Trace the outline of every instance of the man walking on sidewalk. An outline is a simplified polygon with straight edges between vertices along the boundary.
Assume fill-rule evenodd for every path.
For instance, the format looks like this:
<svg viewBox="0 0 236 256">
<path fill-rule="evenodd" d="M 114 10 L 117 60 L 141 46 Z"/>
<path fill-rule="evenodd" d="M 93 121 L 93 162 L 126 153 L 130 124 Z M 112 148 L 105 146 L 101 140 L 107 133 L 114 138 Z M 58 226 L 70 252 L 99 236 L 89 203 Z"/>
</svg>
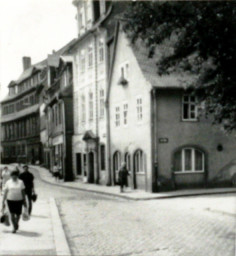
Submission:
<svg viewBox="0 0 236 256">
<path fill-rule="evenodd" d="M 26 165 L 24 165 L 23 168 L 24 171 L 20 174 L 19 178 L 24 182 L 25 188 L 25 194 L 28 202 L 28 206 L 29 214 L 31 214 L 32 210 L 32 196 L 33 192 L 35 195 L 34 186 L 34 177 L 32 173 L 30 172 L 29 171 L 29 167 Z"/>
</svg>

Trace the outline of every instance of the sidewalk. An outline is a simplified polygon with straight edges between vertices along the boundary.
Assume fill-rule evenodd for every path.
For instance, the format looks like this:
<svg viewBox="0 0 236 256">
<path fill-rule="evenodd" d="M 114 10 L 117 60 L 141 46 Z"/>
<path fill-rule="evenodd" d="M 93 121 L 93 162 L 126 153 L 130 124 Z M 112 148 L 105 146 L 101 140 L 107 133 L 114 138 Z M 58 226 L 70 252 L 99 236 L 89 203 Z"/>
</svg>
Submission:
<svg viewBox="0 0 236 256">
<path fill-rule="evenodd" d="M 24 255 L 70 255 L 64 233 L 63 231 L 54 199 L 50 198 L 52 199 L 46 200 L 38 200 L 34 205 L 33 213 L 30 220 L 26 221 L 20 220 L 20 226 L 19 231 L 15 234 L 11 233 L 13 227 L 7 227 L 2 224 L 0 226 L 0 255 L 6 255 L 4 256 L 15 255 L 21 256 Z M 2 199 L 0 196 L 0 202 Z"/>
<path fill-rule="evenodd" d="M 204 195 L 219 194 L 232 193 L 236 193 L 236 188 L 216 188 L 202 189 L 182 190 L 167 192 L 155 193 L 151 193 L 139 190 L 133 190 L 129 189 L 124 193 L 120 193 L 120 188 L 117 186 L 105 186 L 93 184 L 84 183 L 80 181 L 66 182 L 56 182 L 49 171 L 44 168 L 36 166 L 31 166 L 31 168 L 37 169 L 42 180 L 48 183 L 55 185 L 89 192 L 122 198 L 126 199 L 135 200 L 143 200 L 160 199 L 169 198 L 182 197 L 191 196 Z"/>
</svg>

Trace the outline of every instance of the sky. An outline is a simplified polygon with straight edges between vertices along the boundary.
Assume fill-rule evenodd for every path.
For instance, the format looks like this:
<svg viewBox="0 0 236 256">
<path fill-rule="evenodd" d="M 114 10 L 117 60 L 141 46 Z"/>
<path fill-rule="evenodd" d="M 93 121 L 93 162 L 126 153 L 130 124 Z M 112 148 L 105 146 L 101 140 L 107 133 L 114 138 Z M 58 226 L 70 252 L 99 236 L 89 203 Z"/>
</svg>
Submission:
<svg viewBox="0 0 236 256">
<path fill-rule="evenodd" d="M 74 38 L 77 38 L 76 13 L 76 9 L 72 4 L 72 0 L 0 0 L 0 83 L 1 87 L 0 96 L 0 100 L 8 93 L 7 87 L 11 80 L 15 80 L 19 77 L 23 70 L 22 57 L 25 56 L 30 56 L 33 64 L 38 62 L 46 58 L 48 54 L 52 53 L 52 50 L 58 50 Z"/>
</svg>

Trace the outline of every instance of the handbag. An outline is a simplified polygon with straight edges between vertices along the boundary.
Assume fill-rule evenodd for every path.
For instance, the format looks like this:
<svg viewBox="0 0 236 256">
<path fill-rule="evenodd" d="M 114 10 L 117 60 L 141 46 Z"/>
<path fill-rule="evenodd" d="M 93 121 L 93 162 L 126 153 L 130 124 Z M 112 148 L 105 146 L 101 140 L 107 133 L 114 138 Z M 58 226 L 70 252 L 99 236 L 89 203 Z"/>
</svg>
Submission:
<svg viewBox="0 0 236 256">
<path fill-rule="evenodd" d="M 4 224 L 6 226 L 10 226 L 9 216 L 7 212 L 5 211 L 0 218 L 0 223 Z"/>
<path fill-rule="evenodd" d="M 37 201 L 38 195 L 35 193 L 33 193 L 31 197 L 32 201 L 35 202 Z"/>
<path fill-rule="evenodd" d="M 28 211 L 28 210 L 25 206 L 23 209 L 22 217 L 23 221 L 28 221 L 30 218 Z"/>
</svg>

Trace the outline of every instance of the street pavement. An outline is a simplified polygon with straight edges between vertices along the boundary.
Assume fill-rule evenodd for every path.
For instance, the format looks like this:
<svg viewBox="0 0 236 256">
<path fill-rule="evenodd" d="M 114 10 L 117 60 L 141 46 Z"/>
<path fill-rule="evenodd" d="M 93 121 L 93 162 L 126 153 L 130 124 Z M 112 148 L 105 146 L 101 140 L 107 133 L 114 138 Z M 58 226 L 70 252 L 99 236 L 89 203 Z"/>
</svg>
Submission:
<svg viewBox="0 0 236 256">
<path fill-rule="evenodd" d="M 183 256 L 235 256 L 235 229 L 236 225 L 235 194 L 231 194 L 181 198 L 175 198 L 145 201 L 133 201 L 105 196 L 52 185 L 41 181 L 37 171 L 33 171 L 36 177 L 36 189 L 40 200 L 34 205 L 32 222 L 22 222 L 21 228 L 22 232 L 16 235 L 8 233 L 8 228 L 0 226 L 0 245 L 10 237 L 13 245 L 9 243 L 8 248 L 15 247 L 19 250 L 9 250 L 7 255 L 55 255 L 56 251 L 48 203 L 50 198 L 55 197 L 72 255 L 89 256 Z M 23 251 L 22 246 L 29 249 Z M 33 246 L 36 251 L 31 251 Z"/>
</svg>

